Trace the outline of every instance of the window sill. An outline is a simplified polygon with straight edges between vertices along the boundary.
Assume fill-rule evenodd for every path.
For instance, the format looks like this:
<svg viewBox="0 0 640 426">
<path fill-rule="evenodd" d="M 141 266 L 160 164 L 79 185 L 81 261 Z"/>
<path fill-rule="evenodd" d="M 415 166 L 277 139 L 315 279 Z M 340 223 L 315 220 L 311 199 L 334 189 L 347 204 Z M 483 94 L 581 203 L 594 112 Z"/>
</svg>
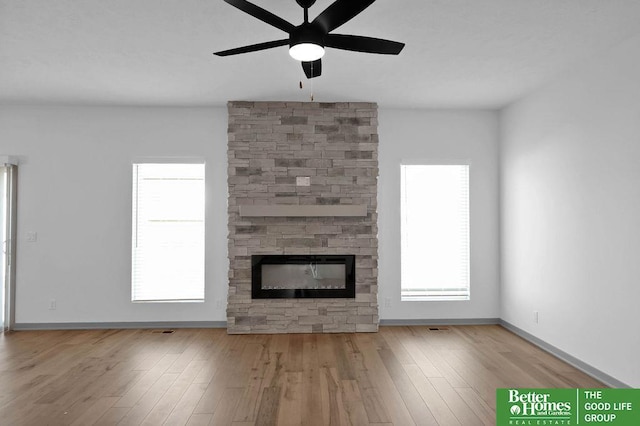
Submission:
<svg viewBox="0 0 640 426">
<path fill-rule="evenodd" d="M 204 299 L 178 299 L 174 300 L 133 300 L 130 302 L 138 304 L 160 303 L 204 303 Z"/>
<path fill-rule="evenodd" d="M 460 301 L 467 301 L 471 300 L 469 296 L 401 296 L 401 302 L 422 302 L 426 301 L 431 302 L 439 302 Z"/>
</svg>

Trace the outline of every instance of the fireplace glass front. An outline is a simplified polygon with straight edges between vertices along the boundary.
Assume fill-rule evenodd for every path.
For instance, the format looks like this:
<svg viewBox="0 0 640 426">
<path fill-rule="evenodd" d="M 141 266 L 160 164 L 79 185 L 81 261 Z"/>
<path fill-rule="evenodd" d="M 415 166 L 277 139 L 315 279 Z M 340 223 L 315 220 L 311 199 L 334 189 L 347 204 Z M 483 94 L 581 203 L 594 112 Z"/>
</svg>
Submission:
<svg viewBox="0 0 640 426">
<path fill-rule="evenodd" d="M 252 255 L 252 298 L 355 298 L 355 255 Z"/>
</svg>

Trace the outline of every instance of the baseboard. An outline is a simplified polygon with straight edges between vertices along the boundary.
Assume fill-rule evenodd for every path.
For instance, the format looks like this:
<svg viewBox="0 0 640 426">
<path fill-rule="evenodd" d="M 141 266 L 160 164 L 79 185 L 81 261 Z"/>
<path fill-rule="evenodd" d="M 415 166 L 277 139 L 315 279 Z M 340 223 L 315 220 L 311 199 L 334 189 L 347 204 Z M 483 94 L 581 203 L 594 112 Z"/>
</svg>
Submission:
<svg viewBox="0 0 640 426">
<path fill-rule="evenodd" d="M 494 325 L 499 323 L 499 318 L 465 318 L 461 319 L 455 318 L 457 319 L 380 319 L 380 326 L 412 326 L 435 325 Z"/>
<path fill-rule="evenodd" d="M 169 328 L 226 328 L 227 324 L 226 321 L 169 321 L 165 322 L 74 322 L 52 323 L 15 323 L 12 329 L 16 331 L 39 330 L 75 330 L 98 329 L 146 329 Z"/>
<path fill-rule="evenodd" d="M 15 323 L 12 329 L 16 331 L 37 330 L 73 330 L 96 329 L 140 329 L 163 328 L 227 328 L 227 321 L 195 321 L 175 322 L 169 321 L 167 322 L 73 322 L 51 323 Z M 473 318 L 469 319 L 396 319 L 380 320 L 380 325 L 385 326 L 422 325 L 487 325 L 498 324 L 499 319 L 495 318 Z"/>
<path fill-rule="evenodd" d="M 614 388 L 630 388 L 630 386 L 599 370 L 567 353 L 506 321 L 500 319 L 498 324 L 517 335 L 542 349 L 578 369 L 597 380 L 602 382 L 608 386 Z"/>
</svg>

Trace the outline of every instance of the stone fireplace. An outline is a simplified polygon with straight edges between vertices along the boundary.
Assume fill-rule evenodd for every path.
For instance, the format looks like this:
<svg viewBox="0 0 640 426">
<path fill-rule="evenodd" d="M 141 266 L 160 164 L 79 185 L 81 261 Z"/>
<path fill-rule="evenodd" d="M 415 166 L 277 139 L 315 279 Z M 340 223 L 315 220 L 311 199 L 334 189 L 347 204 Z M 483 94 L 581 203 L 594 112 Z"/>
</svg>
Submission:
<svg viewBox="0 0 640 426">
<path fill-rule="evenodd" d="M 378 328 L 377 279 L 377 185 L 378 167 L 377 104 L 371 103 L 229 102 L 228 144 L 229 290 L 227 310 L 228 333 L 375 332 Z M 261 291 L 255 291 L 256 264 L 260 266 Z M 347 291 L 349 275 L 347 257 L 353 267 L 351 291 Z M 345 266 L 334 263 L 341 257 Z M 291 262 L 283 262 L 286 255 Z"/>
</svg>

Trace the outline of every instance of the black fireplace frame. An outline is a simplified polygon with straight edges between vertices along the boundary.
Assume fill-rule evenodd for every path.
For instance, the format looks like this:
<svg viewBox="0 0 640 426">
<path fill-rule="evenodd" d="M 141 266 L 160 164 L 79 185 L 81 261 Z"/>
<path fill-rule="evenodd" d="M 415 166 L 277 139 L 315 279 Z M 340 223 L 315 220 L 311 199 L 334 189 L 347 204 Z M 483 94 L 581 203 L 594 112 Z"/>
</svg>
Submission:
<svg viewBox="0 0 640 426">
<path fill-rule="evenodd" d="M 355 255 L 251 255 L 252 271 L 251 277 L 252 287 L 252 299 L 303 298 L 355 298 L 355 284 L 356 280 Z M 262 289 L 262 265 L 267 264 L 309 264 L 307 263 L 328 264 L 345 264 L 345 289 Z"/>
</svg>

